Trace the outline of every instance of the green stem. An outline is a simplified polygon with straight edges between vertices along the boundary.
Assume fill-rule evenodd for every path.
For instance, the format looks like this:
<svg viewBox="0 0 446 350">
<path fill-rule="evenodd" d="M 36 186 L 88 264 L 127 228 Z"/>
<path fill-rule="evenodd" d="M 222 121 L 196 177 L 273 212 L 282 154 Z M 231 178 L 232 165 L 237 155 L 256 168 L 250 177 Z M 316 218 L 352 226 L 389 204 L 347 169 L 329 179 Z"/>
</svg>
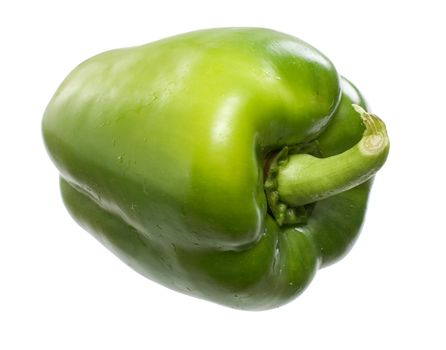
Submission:
<svg viewBox="0 0 446 350">
<path fill-rule="evenodd" d="M 286 148 L 277 155 L 269 172 L 265 186 L 270 208 L 279 225 L 288 224 L 303 223 L 308 215 L 309 204 L 350 189 L 359 185 L 370 179 L 383 165 L 387 157 L 389 149 L 389 142 L 385 125 L 376 115 L 367 112 L 357 105 L 352 106 L 360 114 L 366 129 L 361 140 L 354 146 L 343 153 L 326 158 L 318 158 L 308 154 L 295 154 L 289 155 Z"/>
<path fill-rule="evenodd" d="M 355 146 L 340 154 L 326 158 L 317 158 L 307 154 L 299 154 L 291 155 L 286 163 L 280 167 L 277 176 L 279 196 L 283 202 L 290 206 L 300 206 L 320 200 L 355 187 L 368 180 L 379 170 L 386 160 L 389 149 L 389 142 L 385 125 L 378 117 L 367 112 L 357 105 L 353 105 L 354 109 L 359 113 L 366 128 L 362 138 Z"/>
</svg>

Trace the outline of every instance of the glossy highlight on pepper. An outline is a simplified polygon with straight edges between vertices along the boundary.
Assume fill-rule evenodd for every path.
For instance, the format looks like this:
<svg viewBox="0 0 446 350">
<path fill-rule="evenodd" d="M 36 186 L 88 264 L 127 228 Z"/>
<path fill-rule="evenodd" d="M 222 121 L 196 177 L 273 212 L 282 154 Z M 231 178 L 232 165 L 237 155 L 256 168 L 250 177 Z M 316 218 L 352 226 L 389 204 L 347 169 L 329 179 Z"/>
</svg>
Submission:
<svg viewBox="0 0 446 350">
<path fill-rule="evenodd" d="M 59 87 L 45 111 L 42 126 L 45 145 L 60 174 L 60 186 L 65 205 L 75 220 L 128 265 L 145 276 L 174 290 L 235 308 L 250 310 L 262 310 L 280 306 L 295 298 L 307 287 L 317 270 L 338 260 L 349 251 L 360 231 L 374 175 L 384 163 L 390 147 L 384 123 L 375 115 L 367 112 L 365 100 L 353 84 L 338 74 L 332 63 L 319 51 L 295 37 L 271 30 L 258 28 L 218 28 L 187 33 L 140 46 L 109 51 L 90 58 L 74 69 Z"/>
</svg>

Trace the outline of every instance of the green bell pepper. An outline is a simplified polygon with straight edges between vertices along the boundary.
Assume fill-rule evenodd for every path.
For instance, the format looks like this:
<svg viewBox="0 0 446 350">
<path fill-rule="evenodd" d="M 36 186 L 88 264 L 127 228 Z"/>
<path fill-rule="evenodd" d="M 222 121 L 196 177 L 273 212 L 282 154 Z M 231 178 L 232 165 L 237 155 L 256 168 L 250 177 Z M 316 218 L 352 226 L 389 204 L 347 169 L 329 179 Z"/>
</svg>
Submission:
<svg viewBox="0 0 446 350">
<path fill-rule="evenodd" d="M 75 220 L 125 262 L 141 274 L 174 290 L 236 308 L 258 310 L 277 307 L 293 299 L 306 288 L 318 268 L 331 264 L 346 254 L 356 239 L 362 223 L 373 176 L 385 161 L 389 147 L 385 126 L 379 118 L 365 111 L 367 105 L 360 93 L 349 81 L 339 76 L 331 62 L 317 50 L 297 38 L 271 30 L 252 28 L 227 28 L 192 32 L 141 46 L 109 51 L 90 58 L 73 70 L 63 82 L 48 105 L 43 118 L 43 135 L 48 152 L 60 172 L 60 184 L 64 203 Z"/>
</svg>

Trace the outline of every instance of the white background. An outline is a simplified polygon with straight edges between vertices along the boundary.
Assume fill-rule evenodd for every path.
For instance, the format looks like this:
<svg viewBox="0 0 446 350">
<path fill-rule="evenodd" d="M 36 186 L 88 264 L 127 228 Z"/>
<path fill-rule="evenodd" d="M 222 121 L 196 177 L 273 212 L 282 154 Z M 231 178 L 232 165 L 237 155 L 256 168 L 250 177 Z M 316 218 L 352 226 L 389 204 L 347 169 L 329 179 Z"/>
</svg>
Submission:
<svg viewBox="0 0 446 350">
<path fill-rule="evenodd" d="M 1 216 L 0 235 L 0 349 L 216 349 L 298 348 L 303 349 L 446 349 L 446 309 L 446 273 L 445 137 L 446 97 L 445 10 L 440 7 L 441 1 L 230 1 L 40 1 L 3 1 L 0 6 Z M 58 175 L 43 146 L 40 129 L 42 113 L 57 86 L 73 67 L 85 59 L 104 50 L 141 44 L 190 30 L 224 26 L 259 26 L 279 30 L 304 39 L 326 54 L 341 72 L 359 87 L 377 114 L 387 122 L 392 147 L 388 162 L 376 178 L 363 231 L 355 247 L 344 260 L 320 272 L 303 295 L 288 305 L 266 312 L 246 312 L 234 310 L 173 292 L 140 276 L 128 268 L 73 222 L 63 207 L 58 190 Z"/>
</svg>

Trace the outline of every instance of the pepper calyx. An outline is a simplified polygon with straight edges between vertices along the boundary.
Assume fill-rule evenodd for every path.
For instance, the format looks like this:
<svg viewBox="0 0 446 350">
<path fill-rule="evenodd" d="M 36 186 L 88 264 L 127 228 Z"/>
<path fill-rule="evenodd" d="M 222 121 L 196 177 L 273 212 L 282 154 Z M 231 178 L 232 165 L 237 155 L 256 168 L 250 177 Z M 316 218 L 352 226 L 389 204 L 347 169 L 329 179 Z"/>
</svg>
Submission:
<svg viewBox="0 0 446 350">
<path fill-rule="evenodd" d="M 289 147 L 285 146 L 279 152 L 275 154 L 269 162 L 269 168 L 266 173 L 266 178 L 264 183 L 264 187 L 267 199 L 269 211 L 279 226 L 290 225 L 306 224 L 307 222 L 313 206 L 311 205 L 292 207 L 281 201 L 280 198 L 278 188 L 278 182 L 277 178 L 280 167 L 285 165 L 288 161 L 289 151 Z"/>
</svg>

